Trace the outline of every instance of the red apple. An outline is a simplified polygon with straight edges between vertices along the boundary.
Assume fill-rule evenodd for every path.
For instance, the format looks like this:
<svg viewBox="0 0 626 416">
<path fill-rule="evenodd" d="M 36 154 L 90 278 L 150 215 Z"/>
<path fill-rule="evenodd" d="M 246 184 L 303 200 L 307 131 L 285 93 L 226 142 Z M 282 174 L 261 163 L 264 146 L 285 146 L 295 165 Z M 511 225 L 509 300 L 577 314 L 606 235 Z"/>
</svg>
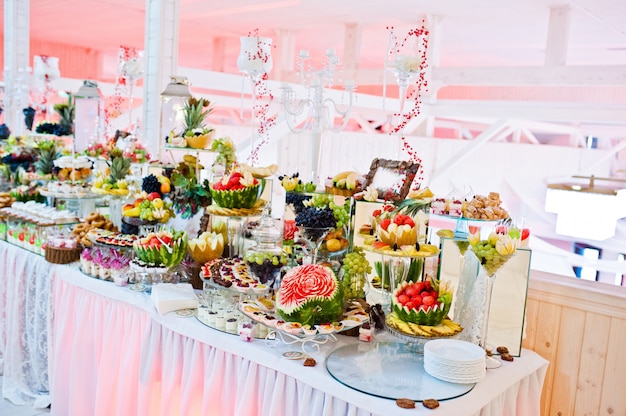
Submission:
<svg viewBox="0 0 626 416">
<path fill-rule="evenodd" d="M 148 194 L 147 199 L 150 201 L 152 201 L 157 198 L 161 198 L 161 197 L 160 193 L 156 192 L 151 192 L 153 193 Z"/>
<path fill-rule="evenodd" d="M 133 204 L 128 203 L 123 206 L 122 211 L 126 211 L 127 210 L 132 209 L 136 206 Z"/>
<path fill-rule="evenodd" d="M 136 199 L 135 199 L 134 203 L 134 207 L 138 207 L 144 200 L 143 198 L 138 198 Z"/>
</svg>

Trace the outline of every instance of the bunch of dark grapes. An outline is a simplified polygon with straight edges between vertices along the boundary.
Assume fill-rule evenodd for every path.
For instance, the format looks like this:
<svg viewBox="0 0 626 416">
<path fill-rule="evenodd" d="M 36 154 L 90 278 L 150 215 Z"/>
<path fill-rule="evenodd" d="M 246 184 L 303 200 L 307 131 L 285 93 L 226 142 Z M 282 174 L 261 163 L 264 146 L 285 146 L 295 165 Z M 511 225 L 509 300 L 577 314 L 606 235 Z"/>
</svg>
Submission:
<svg viewBox="0 0 626 416">
<path fill-rule="evenodd" d="M 305 237 L 312 240 L 316 240 L 323 236 L 326 228 L 335 228 L 337 223 L 335 216 L 332 209 L 328 207 L 324 208 L 307 207 L 303 207 L 301 211 L 297 213 L 295 219 L 296 225 L 305 227 Z"/>
<path fill-rule="evenodd" d="M 286 204 L 292 205 L 294 211 L 297 215 L 304 207 L 303 203 L 311 198 L 311 196 L 300 193 L 292 192 L 286 192 Z"/>
<path fill-rule="evenodd" d="M 158 179 L 154 174 L 150 174 L 142 179 L 142 190 L 149 194 L 153 192 L 157 192 L 160 194 L 161 185 Z"/>
</svg>

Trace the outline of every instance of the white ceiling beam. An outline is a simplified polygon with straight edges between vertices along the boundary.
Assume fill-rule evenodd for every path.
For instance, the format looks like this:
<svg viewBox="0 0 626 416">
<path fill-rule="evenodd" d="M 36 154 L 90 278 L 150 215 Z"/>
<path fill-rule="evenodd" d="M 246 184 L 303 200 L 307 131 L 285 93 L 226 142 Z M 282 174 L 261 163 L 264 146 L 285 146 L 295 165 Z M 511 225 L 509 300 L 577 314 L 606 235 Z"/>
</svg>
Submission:
<svg viewBox="0 0 626 416">
<path fill-rule="evenodd" d="M 562 122 L 578 122 L 583 121 L 593 123 L 612 123 L 623 125 L 626 118 L 626 105 L 590 105 L 586 103 L 575 103 L 512 102 L 464 100 L 440 100 L 435 103 L 422 103 L 422 109 L 424 113 L 432 116 L 453 118 L 462 117 L 477 117 L 510 118 Z"/>
<path fill-rule="evenodd" d="M 493 138 L 504 128 L 508 127 L 508 120 L 500 120 L 485 130 L 472 141 L 449 159 L 446 163 L 443 164 L 442 168 L 434 171 L 431 178 L 431 182 L 446 172 L 454 167 L 462 161 L 476 153 L 482 146 Z"/>
<path fill-rule="evenodd" d="M 577 66 L 546 67 L 542 66 L 492 67 L 436 67 L 432 69 L 432 77 L 430 82 L 436 86 L 449 85 L 509 86 L 621 86 L 626 85 L 626 65 L 583 65 Z M 355 82 L 359 85 L 381 85 L 383 81 L 383 68 L 379 69 L 360 69 Z M 288 78 L 296 81 L 296 76 L 293 72 Z"/>
<path fill-rule="evenodd" d="M 548 33 L 546 45 L 545 60 L 545 65 L 549 67 L 560 66 L 564 66 L 566 62 L 569 43 L 569 38 L 571 23 L 571 8 L 566 4 L 561 6 L 555 6 L 550 9 L 550 14 L 548 28 Z"/>
<path fill-rule="evenodd" d="M 435 81 L 440 81 L 447 85 L 484 85 L 488 86 L 499 85 L 539 86 L 543 85 L 558 86 L 573 85 L 577 86 L 626 85 L 626 65 L 602 66 L 590 66 L 530 67 L 439 67 L 433 69 L 433 77 Z"/>
</svg>

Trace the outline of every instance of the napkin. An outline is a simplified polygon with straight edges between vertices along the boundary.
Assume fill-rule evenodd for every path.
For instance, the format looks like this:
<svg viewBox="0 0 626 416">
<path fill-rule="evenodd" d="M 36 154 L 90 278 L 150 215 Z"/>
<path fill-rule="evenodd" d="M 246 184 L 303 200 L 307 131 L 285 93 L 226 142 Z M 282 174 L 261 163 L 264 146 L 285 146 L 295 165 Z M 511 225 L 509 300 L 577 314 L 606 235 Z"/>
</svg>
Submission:
<svg viewBox="0 0 626 416">
<path fill-rule="evenodd" d="M 197 297 L 191 284 L 187 283 L 174 284 L 170 283 L 161 283 L 163 284 L 154 285 L 152 288 L 151 298 L 158 312 L 162 315 L 177 310 L 191 308 L 198 308 L 199 302 Z"/>
</svg>

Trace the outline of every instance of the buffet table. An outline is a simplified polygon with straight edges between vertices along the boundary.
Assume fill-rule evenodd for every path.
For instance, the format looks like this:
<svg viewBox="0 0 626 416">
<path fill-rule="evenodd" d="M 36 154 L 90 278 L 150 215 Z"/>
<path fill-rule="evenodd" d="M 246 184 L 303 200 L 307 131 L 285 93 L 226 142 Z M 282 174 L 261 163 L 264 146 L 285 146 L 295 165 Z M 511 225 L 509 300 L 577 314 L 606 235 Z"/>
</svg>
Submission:
<svg viewBox="0 0 626 416">
<path fill-rule="evenodd" d="M 54 346 L 50 359 L 51 375 L 52 413 L 60 415 L 293 415 L 387 415 L 393 414 L 518 415 L 539 415 L 539 404 L 544 377 L 548 363 L 532 351 L 524 350 L 522 356 L 496 370 L 489 370 L 486 379 L 476 385 L 472 391 L 459 398 L 441 402 L 441 406 L 433 412 L 418 404 L 418 409 L 402 410 L 393 401 L 364 394 L 343 385 L 330 376 L 325 367 L 325 357 L 339 346 L 359 342 L 353 338 L 340 336 L 338 342 L 325 344 L 315 357 L 318 366 L 304 368 L 302 362 L 284 359 L 282 353 L 299 347 L 280 345 L 270 348 L 260 339 L 248 344 L 235 336 L 206 327 L 193 317 L 184 318 L 172 313 L 162 316 L 158 314 L 148 295 L 85 276 L 73 265 L 51 269 L 54 282 Z"/>
<path fill-rule="evenodd" d="M 37 407 L 46 407 L 50 404 L 48 359 L 49 353 L 49 337 L 52 319 L 52 269 L 57 266 L 50 264 L 41 256 L 34 254 L 14 245 L 0 241 L 0 371 L 3 375 L 2 396 L 17 405 L 26 405 L 33 404 Z"/>
</svg>

